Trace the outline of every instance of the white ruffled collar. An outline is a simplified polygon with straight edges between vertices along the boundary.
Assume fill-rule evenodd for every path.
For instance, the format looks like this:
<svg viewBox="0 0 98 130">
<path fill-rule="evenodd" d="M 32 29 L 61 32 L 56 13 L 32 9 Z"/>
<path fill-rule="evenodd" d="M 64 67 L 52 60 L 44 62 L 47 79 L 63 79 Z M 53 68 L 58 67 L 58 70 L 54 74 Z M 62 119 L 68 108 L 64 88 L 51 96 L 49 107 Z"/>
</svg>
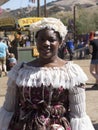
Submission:
<svg viewBox="0 0 98 130">
<path fill-rule="evenodd" d="M 66 89 L 67 88 L 73 87 L 77 85 L 80 85 L 82 82 L 84 85 L 87 80 L 87 77 L 81 68 L 76 64 L 73 64 L 75 63 L 69 61 L 69 62 L 64 65 L 65 66 L 59 67 L 35 67 L 29 66 L 26 64 L 25 63 L 21 69 L 20 68 L 21 64 L 19 64 L 14 67 L 13 68 L 9 73 L 8 75 L 13 81 L 14 79 L 16 83 L 18 86 L 22 86 L 26 87 L 24 86 L 32 87 L 37 86 L 35 87 L 40 87 L 41 85 L 42 84 L 46 86 L 49 86 L 51 84 L 55 87 L 53 88 L 57 88 L 61 86 Z"/>
</svg>

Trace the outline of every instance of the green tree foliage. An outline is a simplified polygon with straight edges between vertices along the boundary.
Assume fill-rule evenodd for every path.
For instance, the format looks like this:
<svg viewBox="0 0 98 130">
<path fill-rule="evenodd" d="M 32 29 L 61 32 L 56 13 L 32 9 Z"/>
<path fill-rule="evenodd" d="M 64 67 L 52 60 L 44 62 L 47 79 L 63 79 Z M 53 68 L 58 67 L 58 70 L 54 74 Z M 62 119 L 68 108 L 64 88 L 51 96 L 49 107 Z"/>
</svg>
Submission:
<svg viewBox="0 0 98 130">
<path fill-rule="evenodd" d="M 94 31 L 98 30 L 98 5 L 95 9 L 95 7 L 87 8 L 81 8 L 80 6 L 76 5 L 77 6 L 76 11 L 75 18 L 76 16 L 75 24 L 75 28 L 76 32 L 74 33 L 79 34 L 83 34 L 91 32 L 89 31 Z M 66 12 L 62 11 L 57 12 L 59 13 L 53 13 L 52 16 L 58 18 L 60 18 L 66 26 L 67 24 L 68 26 L 68 21 L 69 19 L 73 19 L 74 18 L 73 13 L 73 11 Z M 71 28 L 71 29 L 73 33 L 74 28 L 74 26 L 72 30 L 72 27 L 67 27 L 70 28 Z"/>
<path fill-rule="evenodd" d="M 78 33 L 78 34 L 87 33 L 93 30 L 97 30 L 97 28 L 96 25 L 97 27 L 98 18 L 97 19 L 98 16 L 98 15 L 96 15 L 92 14 L 94 15 L 89 15 L 87 11 L 83 10 L 82 10 L 78 17 L 76 21 L 76 29 Z M 95 16 L 96 16 L 97 16 L 96 18 Z"/>
<path fill-rule="evenodd" d="M 94 21 L 97 32 L 98 30 L 98 12 L 94 13 Z"/>
</svg>

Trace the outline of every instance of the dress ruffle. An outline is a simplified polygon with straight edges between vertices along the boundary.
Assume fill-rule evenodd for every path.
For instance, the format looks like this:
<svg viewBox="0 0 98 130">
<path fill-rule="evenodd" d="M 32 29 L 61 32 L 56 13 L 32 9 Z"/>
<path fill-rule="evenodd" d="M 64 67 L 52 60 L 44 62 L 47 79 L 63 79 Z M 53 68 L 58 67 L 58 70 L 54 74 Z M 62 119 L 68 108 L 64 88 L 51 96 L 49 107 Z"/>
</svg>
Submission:
<svg viewBox="0 0 98 130">
<path fill-rule="evenodd" d="M 16 80 L 17 85 L 20 86 L 24 86 L 33 87 L 33 86 L 40 87 L 43 83 L 43 85 L 48 86 L 51 84 L 52 84 L 54 88 L 57 88 L 61 86 L 65 89 L 68 88 L 66 89 L 72 88 L 77 85 L 80 85 L 81 83 L 85 84 L 85 83 L 88 79 L 84 72 L 83 71 L 78 65 L 71 62 L 68 62 L 68 63 L 64 65 L 65 66 L 58 68 L 60 67 L 35 67 L 27 66 L 25 63 L 21 69 L 20 68 L 21 64 L 14 67 L 13 68 L 9 73 L 8 76 L 14 80 Z"/>
<path fill-rule="evenodd" d="M 86 115 L 80 118 L 79 117 L 77 118 L 71 118 L 70 122 L 72 130 L 95 130 L 91 122 L 90 118 Z"/>
<path fill-rule="evenodd" d="M 75 87 L 69 90 L 69 99 L 70 115 L 70 122 L 72 130 L 94 130 L 94 128 L 90 119 L 86 113 L 86 100 L 85 102 L 86 98 L 85 93 L 85 89 L 84 89 L 80 87 Z"/>
</svg>

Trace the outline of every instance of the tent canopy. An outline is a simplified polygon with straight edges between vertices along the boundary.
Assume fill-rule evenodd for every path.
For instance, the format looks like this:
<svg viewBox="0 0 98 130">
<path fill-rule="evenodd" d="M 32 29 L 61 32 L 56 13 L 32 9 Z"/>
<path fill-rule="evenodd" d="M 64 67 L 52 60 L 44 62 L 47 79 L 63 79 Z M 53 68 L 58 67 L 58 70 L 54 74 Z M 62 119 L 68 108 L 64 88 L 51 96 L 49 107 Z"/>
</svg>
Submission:
<svg viewBox="0 0 98 130">
<path fill-rule="evenodd" d="M 3 17 L 5 18 L 0 18 L 0 31 L 3 30 L 12 30 L 16 29 L 17 21 L 12 17 Z"/>
</svg>

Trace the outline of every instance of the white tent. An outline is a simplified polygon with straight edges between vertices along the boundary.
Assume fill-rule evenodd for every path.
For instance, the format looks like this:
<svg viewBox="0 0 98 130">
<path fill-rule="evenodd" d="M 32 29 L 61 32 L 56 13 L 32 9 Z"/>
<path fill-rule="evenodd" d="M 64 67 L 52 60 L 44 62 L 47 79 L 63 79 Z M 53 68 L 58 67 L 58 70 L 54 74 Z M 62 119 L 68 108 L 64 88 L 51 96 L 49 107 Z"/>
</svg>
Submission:
<svg viewBox="0 0 98 130">
<path fill-rule="evenodd" d="M 4 4 L 10 0 L 0 0 L 0 6 Z"/>
</svg>

